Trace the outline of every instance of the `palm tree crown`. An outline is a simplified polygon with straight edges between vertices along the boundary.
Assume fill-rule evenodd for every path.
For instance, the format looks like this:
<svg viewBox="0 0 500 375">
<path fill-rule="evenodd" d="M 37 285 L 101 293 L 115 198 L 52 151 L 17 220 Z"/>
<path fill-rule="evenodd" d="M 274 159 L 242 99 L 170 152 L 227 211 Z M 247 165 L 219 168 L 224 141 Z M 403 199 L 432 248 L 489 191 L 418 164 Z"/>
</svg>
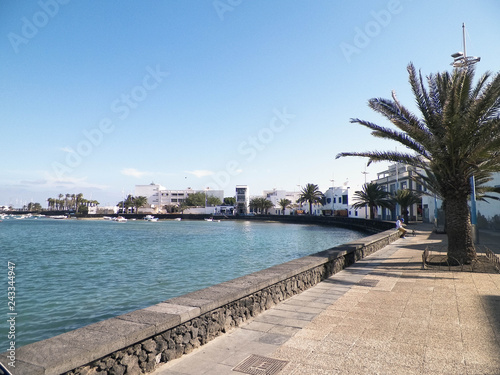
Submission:
<svg viewBox="0 0 500 375">
<path fill-rule="evenodd" d="M 374 136 L 399 142 L 412 152 L 354 152 L 340 153 L 336 157 L 349 156 L 369 157 L 369 163 L 376 161 L 388 161 L 408 164 L 419 168 L 423 171 L 419 176 L 427 188 L 441 197 L 444 200 L 448 239 L 448 256 L 461 262 L 468 263 L 476 256 L 472 236 L 467 199 L 471 192 L 470 178 L 474 175 L 480 192 L 493 191 L 484 184 L 491 180 L 491 173 L 500 171 L 500 74 L 485 73 L 474 86 L 474 69 L 469 67 L 427 76 L 427 88 L 421 75 L 411 63 L 408 67 L 409 80 L 421 118 L 413 114 L 400 103 L 393 92 L 392 100 L 377 98 L 369 100 L 369 107 L 386 117 L 398 130 L 379 126 L 373 123 L 353 118 L 351 123 L 358 123 L 371 129 Z"/>
<path fill-rule="evenodd" d="M 401 212 L 403 216 L 406 223 L 408 223 L 409 219 L 408 212 L 408 207 L 421 202 L 421 196 L 412 191 L 408 189 L 404 189 L 396 191 L 393 195 L 392 201 L 400 205 L 401 207 Z"/>
<path fill-rule="evenodd" d="M 376 208 L 379 206 L 386 208 L 392 208 L 392 204 L 390 200 L 390 194 L 382 189 L 380 186 L 375 183 L 367 183 L 363 185 L 363 186 L 361 191 L 356 191 L 354 194 L 354 198 L 356 201 L 352 206 L 353 208 L 358 209 L 367 206 L 369 207 L 370 219 L 375 219 Z"/>
<path fill-rule="evenodd" d="M 285 213 L 285 211 L 288 206 L 289 208 L 292 202 L 288 199 L 284 198 L 285 199 L 281 199 L 278 203 L 281 207 L 283 211 L 283 216 Z"/>
<path fill-rule="evenodd" d="M 302 189 L 298 202 L 300 203 L 307 202 L 309 203 L 309 214 L 312 214 L 312 204 L 321 202 L 323 198 L 323 194 L 319 189 L 318 185 L 309 183 Z"/>
</svg>

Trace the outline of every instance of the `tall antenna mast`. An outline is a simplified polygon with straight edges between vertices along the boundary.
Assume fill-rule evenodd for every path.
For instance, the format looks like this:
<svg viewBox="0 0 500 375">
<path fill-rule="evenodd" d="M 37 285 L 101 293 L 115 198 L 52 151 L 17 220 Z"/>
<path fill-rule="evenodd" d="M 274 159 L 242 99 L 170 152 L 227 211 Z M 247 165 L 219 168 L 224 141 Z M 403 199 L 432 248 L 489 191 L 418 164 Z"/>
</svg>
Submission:
<svg viewBox="0 0 500 375">
<path fill-rule="evenodd" d="M 480 57 L 472 56 L 467 56 L 466 45 L 466 40 L 465 25 L 463 22 L 462 26 L 463 32 L 463 52 L 457 52 L 451 55 L 454 59 L 454 61 L 450 64 L 454 67 L 459 68 L 466 68 L 470 65 L 473 65 L 480 61 Z"/>
</svg>

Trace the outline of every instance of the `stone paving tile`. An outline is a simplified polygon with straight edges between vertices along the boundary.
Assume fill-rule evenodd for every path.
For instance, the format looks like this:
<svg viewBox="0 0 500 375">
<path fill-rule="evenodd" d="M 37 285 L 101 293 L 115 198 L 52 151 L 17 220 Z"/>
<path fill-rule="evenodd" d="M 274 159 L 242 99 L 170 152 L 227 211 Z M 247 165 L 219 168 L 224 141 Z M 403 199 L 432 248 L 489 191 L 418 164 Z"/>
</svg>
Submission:
<svg viewBox="0 0 500 375">
<path fill-rule="evenodd" d="M 301 329 L 296 327 L 280 326 L 274 326 L 267 332 L 271 333 L 275 333 L 291 337 L 292 336 L 294 336 L 297 332 L 301 331 Z"/>
</svg>

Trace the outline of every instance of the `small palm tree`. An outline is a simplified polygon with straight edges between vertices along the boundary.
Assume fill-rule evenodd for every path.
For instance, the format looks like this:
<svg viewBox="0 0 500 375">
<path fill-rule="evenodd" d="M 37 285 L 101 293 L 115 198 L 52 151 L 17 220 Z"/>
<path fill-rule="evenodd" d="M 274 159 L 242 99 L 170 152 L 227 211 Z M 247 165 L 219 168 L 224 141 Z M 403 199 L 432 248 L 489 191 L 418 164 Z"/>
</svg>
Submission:
<svg viewBox="0 0 500 375">
<path fill-rule="evenodd" d="M 147 197 L 143 196 L 133 197 L 133 207 L 135 207 L 135 212 L 138 213 L 138 209 L 141 207 L 142 207 L 147 204 L 148 200 Z"/>
<path fill-rule="evenodd" d="M 256 197 L 251 199 L 249 205 L 251 209 L 255 212 L 259 212 L 259 210 L 261 214 L 267 213 L 268 209 L 273 207 L 273 206 L 272 202 L 263 197 Z"/>
<path fill-rule="evenodd" d="M 476 190 L 483 192 L 494 191 L 484 185 L 491 180 L 492 174 L 500 171 L 500 73 L 493 75 L 488 71 L 474 84 L 474 68 L 469 66 L 449 72 L 435 74 L 427 76 L 427 88 L 421 75 L 411 63 L 408 67 L 409 80 L 421 117 L 412 113 L 399 102 L 393 92 L 392 100 L 379 98 L 369 100 L 370 108 L 381 114 L 398 129 L 383 127 L 370 122 L 351 118 L 352 123 L 360 124 L 371 129 L 374 136 L 395 141 L 405 146 L 408 152 L 381 151 L 340 153 L 336 157 L 349 156 L 369 157 L 369 163 L 376 161 L 387 161 L 407 164 L 420 169 L 419 177 L 428 190 L 442 198 L 445 208 L 448 242 L 448 257 L 461 263 L 469 263 L 477 257 L 472 237 L 468 198 L 471 194 L 471 178 L 475 176 Z"/>
<path fill-rule="evenodd" d="M 267 216 L 268 212 L 269 209 L 274 207 L 274 204 L 270 201 L 263 197 L 261 203 L 262 211 L 264 211 Z"/>
<path fill-rule="evenodd" d="M 83 199 L 83 194 L 81 193 L 77 194 L 76 193 L 75 200 L 75 213 L 78 213 L 79 209 L 80 206 Z"/>
<path fill-rule="evenodd" d="M 286 208 L 290 207 L 290 206 L 292 202 L 288 199 L 282 199 L 277 203 L 281 206 L 283 213 L 284 216 L 285 214 L 285 212 Z"/>
<path fill-rule="evenodd" d="M 421 203 L 421 196 L 408 189 L 398 190 L 394 195 L 393 193 L 392 201 L 395 205 L 395 202 L 401 206 L 401 212 L 404 218 L 405 223 L 408 223 L 409 218 L 408 213 L 408 208 L 415 204 Z"/>
<path fill-rule="evenodd" d="M 356 191 L 354 194 L 354 198 L 356 201 L 352 206 L 353 208 L 358 209 L 367 206 L 369 207 L 369 218 L 374 220 L 377 207 L 392 208 L 393 206 L 390 200 L 390 194 L 382 189 L 380 186 L 375 183 L 367 183 L 363 185 L 363 186 L 361 191 Z"/>
<path fill-rule="evenodd" d="M 309 183 L 302 189 L 298 202 L 300 203 L 307 202 L 309 203 L 309 214 L 312 214 L 312 204 L 315 203 L 319 203 L 321 202 L 323 198 L 323 194 L 319 189 L 318 185 Z"/>
</svg>

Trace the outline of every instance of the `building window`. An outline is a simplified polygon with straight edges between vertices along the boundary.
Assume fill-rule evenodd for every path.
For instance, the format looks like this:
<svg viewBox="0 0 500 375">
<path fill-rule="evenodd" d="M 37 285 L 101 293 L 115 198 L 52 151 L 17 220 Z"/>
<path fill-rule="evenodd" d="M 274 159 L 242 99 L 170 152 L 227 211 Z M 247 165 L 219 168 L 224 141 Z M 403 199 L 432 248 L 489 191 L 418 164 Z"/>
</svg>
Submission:
<svg viewBox="0 0 500 375">
<path fill-rule="evenodd" d="M 343 195 L 342 200 L 343 200 L 343 204 L 347 205 L 348 203 L 348 195 Z"/>
</svg>

